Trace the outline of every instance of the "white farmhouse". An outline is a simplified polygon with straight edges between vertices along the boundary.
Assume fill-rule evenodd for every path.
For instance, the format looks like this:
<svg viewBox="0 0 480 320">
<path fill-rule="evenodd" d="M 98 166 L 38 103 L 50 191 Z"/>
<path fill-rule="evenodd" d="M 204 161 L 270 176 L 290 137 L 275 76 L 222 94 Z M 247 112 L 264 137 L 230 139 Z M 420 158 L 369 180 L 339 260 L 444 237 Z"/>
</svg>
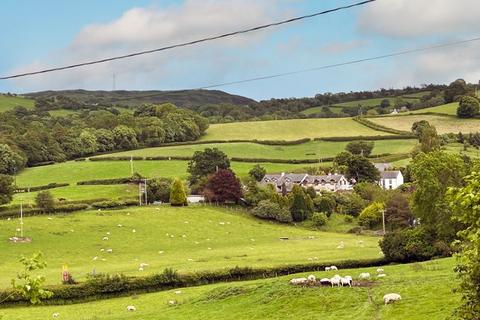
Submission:
<svg viewBox="0 0 480 320">
<path fill-rule="evenodd" d="M 404 183 L 404 179 L 402 174 L 400 171 L 396 170 L 394 171 L 380 171 L 380 179 L 379 183 L 382 188 L 385 189 L 395 189 L 397 188 Z"/>
</svg>

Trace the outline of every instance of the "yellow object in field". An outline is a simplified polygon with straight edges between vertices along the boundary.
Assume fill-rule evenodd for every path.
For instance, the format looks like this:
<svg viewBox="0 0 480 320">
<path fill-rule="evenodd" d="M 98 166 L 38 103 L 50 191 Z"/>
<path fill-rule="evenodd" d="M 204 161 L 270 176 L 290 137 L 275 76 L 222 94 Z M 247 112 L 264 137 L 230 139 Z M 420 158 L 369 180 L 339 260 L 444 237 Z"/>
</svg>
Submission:
<svg viewBox="0 0 480 320">
<path fill-rule="evenodd" d="M 65 263 L 62 267 L 62 271 L 68 271 L 68 265 L 66 264 Z"/>
</svg>

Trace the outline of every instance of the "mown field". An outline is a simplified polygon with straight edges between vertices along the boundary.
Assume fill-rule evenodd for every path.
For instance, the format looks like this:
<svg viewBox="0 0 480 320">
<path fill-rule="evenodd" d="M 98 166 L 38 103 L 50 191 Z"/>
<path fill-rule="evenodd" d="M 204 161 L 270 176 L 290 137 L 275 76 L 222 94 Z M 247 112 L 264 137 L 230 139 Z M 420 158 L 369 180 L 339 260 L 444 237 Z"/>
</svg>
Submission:
<svg viewBox="0 0 480 320">
<path fill-rule="evenodd" d="M 171 267 L 180 271 L 211 270 L 240 266 L 275 266 L 296 263 L 322 262 L 355 259 L 377 258 L 382 256 L 378 246 L 379 237 L 359 236 L 351 234 L 313 231 L 290 225 L 283 225 L 256 219 L 240 211 L 208 206 L 173 207 L 166 205 L 162 206 L 137 207 L 120 210 L 86 211 L 68 215 L 42 216 L 24 218 L 25 235 L 34 239 L 30 244 L 17 244 L 7 241 L 19 226 L 18 219 L 0 220 L 0 251 L 2 255 L 0 262 L 0 287 L 6 287 L 18 271 L 20 255 L 43 251 L 48 265 L 45 274 L 49 284 L 59 283 L 62 265 L 67 263 L 74 277 L 81 281 L 95 268 L 96 272 L 123 273 L 130 275 L 146 275 Z M 138 270 L 140 262 L 150 265 L 143 271 Z M 342 240 L 345 245 L 344 249 L 336 249 Z M 113 254 L 100 250 L 113 248 Z M 279 237 L 288 237 L 287 242 Z M 109 240 L 102 240 L 106 235 Z"/>
<path fill-rule="evenodd" d="M 84 161 L 80 162 L 70 161 L 52 165 L 39 167 L 35 167 L 24 169 L 17 177 L 17 184 L 21 187 L 27 187 L 43 185 L 54 182 L 61 183 L 75 183 L 79 181 L 98 179 L 118 178 L 131 176 L 130 161 Z M 187 161 L 166 160 L 164 161 L 134 161 L 134 171 L 139 173 L 147 177 L 172 177 L 187 178 Z M 305 164 L 286 164 L 262 163 L 260 164 L 266 168 L 268 172 L 281 172 L 305 167 Z M 231 162 L 231 168 L 240 176 L 246 176 L 255 163 Z M 328 165 L 332 163 L 325 163 Z"/>
<path fill-rule="evenodd" d="M 409 112 L 407 113 L 412 114 L 416 114 L 430 112 L 443 114 L 456 116 L 456 112 L 459 105 L 459 103 L 458 102 L 454 102 L 452 103 L 446 104 L 434 107 L 421 109 Z"/>
<path fill-rule="evenodd" d="M 269 279 L 185 288 L 168 291 L 80 304 L 60 306 L 23 307 L 0 310 L 0 315 L 9 320 L 32 319 L 50 319 L 55 312 L 60 313 L 60 318 L 76 320 L 93 319 L 143 319 L 147 320 L 166 319 L 260 319 L 289 319 L 308 320 L 313 319 L 348 320 L 352 319 L 365 320 L 383 319 L 394 320 L 404 320 L 447 319 L 459 302 L 459 296 L 451 291 L 456 285 L 456 280 L 452 271 L 454 259 L 444 259 L 428 262 L 384 267 L 387 277 L 373 281 L 372 286 L 351 288 L 325 287 L 295 287 L 288 284 L 290 278 L 309 275 L 306 273 Z M 393 292 L 402 295 L 402 301 L 384 306 L 382 296 Z M 339 274 L 356 276 L 361 272 L 376 273 L 374 268 L 367 269 L 339 270 Z M 315 272 L 316 277 L 333 276 L 331 272 Z M 127 305 L 134 305 L 137 310 L 131 313 L 126 310 Z M 171 300 L 176 300 L 175 306 L 167 303 Z"/>
<path fill-rule="evenodd" d="M 442 134 L 445 133 L 454 133 L 463 132 L 461 133 L 478 132 L 480 129 L 480 119 L 460 119 L 452 116 L 430 115 L 407 115 L 405 116 L 389 116 L 372 118 L 368 118 L 368 120 L 386 127 L 407 131 L 410 131 L 413 123 L 421 120 L 425 120 L 436 127 L 438 133 Z"/>
<path fill-rule="evenodd" d="M 33 108 L 34 106 L 34 100 L 21 97 L 8 96 L 1 94 L 0 95 L 0 112 L 8 111 L 16 106 L 22 106 L 26 108 Z"/>
<path fill-rule="evenodd" d="M 112 156 L 140 156 L 144 157 L 165 156 L 192 156 L 195 151 L 202 151 L 206 148 L 217 148 L 226 153 L 229 157 L 273 159 L 315 159 L 329 157 L 333 157 L 344 150 L 348 142 L 311 141 L 300 145 L 277 146 L 257 144 L 255 143 L 219 143 L 177 146 L 149 148 L 122 152 L 101 156 L 99 157 Z M 406 153 L 412 150 L 417 143 L 416 139 L 408 140 L 379 140 L 374 142 L 375 144 L 372 154 L 395 153 Z"/>
<path fill-rule="evenodd" d="M 274 140 L 295 140 L 303 138 L 328 137 L 340 136 L 343 137 L 365 135 L 363 136 L 382 135 L 388 135 L 388 133 L 371 129 L 360 124 L 349 118 L 339 118 L 335 119 L 298 119 L 288 120 L 266 121 L 242 122 L 219 124 L 212 124 L 200 140 L 228 140 L 241 139 Z"/>
</svg>

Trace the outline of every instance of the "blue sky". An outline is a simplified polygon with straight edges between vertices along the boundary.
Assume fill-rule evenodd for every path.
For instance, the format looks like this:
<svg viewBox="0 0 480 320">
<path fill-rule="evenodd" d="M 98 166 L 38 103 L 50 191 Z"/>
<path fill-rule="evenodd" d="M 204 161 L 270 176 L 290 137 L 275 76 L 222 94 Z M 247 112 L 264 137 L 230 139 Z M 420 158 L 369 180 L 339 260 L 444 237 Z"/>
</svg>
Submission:
<svg viewBox="0 0 480 320">
<path fill-rule="evenodd" d="M 71 89 L 112 90 L 114 73 L 116 80 L 116 89 L 135 90 L 159 89 L 164 90 L 184 89 L 325 65 L 449 41 L 471 38 L 480 34 L 480 4 L 474 0 L 460 0 L 456 1 L 438 0 L 379 0 L 363 7 L 330 14 L 232 39 L 222 40 L 143 57 L 23 79 L 0 81 L 0 92 L 24 92 L 53 89 Z M 112 0 L 56 1 L 3 0 L 0 16 L 0 27 L 3 31 L 0 47 L 0 74 L 5 75 L 153 48 L 253 26 L 356 2 L 358 0 L 303 0 L 224 0 L 116 1 Z M 258 99 L 267 99 L 271 97 L 291 97 L 312 96 L 318 93 L 398 87 L 428 83 L 447 83 L 460 77 L 477 82 L 480 77 L 480 47 L 476 42 L 464 46 L 286 77 L 223 87 L 218 89 Z"/>
</svg>

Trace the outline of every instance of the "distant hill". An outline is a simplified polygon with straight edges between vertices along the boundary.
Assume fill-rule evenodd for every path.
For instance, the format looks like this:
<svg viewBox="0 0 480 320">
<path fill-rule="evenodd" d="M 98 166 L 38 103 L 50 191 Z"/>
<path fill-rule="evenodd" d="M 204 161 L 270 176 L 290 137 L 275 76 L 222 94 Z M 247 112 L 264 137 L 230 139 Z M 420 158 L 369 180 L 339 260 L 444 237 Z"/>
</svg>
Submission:
<svg viewBox="0 0 480 320">
<path fill-rule="evenodd" d="M 32 98 L 36 98 L 41 97 L 46 98 L 54 96 L 61 95 L 89 104 L 110 104 L 126 106 L 136 106 L 144 104 L 159 104 L 169 102 L 182 107 L 189 107 L 210 104 L 220 104 L 247 105 L 255 102 L 255 100 L 245 97 L 237 95 L 233 95 L 219 90 L 190 90 L 168 91 L 148 90 L 150 91 L 127 91 L 123 90 L 111 91 L 66 90 L 59 91 L 45 91 L 30 93 L 23 95 Z"/>
</svg>

